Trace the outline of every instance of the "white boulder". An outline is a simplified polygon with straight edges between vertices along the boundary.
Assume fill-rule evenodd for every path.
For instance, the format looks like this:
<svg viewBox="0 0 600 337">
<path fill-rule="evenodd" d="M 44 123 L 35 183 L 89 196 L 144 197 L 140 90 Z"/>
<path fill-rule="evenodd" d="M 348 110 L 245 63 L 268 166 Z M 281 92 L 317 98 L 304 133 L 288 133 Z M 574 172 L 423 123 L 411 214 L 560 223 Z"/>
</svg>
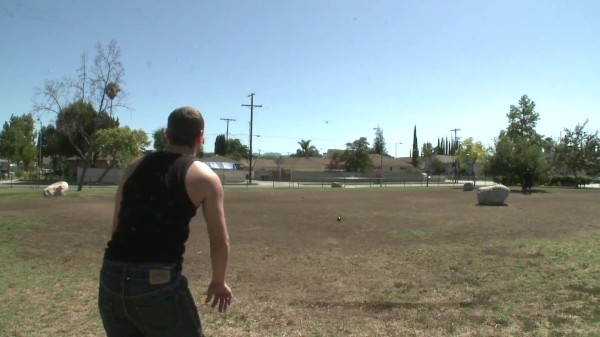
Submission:
<svg viewBox="0 0 600 337">
<path fill-rule="evenodd" d="M 498 185 L 479 187 L 477 195 L 479 205 L 504 205 L 507 198 L 510 192 L 510 189 L 503 185 L 499 184 Z"/>
<path fill-rule="evenodd" d="M 60 181 L 52 184 L 48 186 L 44 189 L 44 197 L 61 196 L 66 196 L 66 192 L 68 191 L 69 187 L 68 183 L 64 181 Z"/>
<path fill-rule="evenodd" d="M 470 191 L 474 190 L 474 184 L 470 182 L 466 182 L 468 183 L 464 183 L 463 188 L 464 191 Z"/>
</svg>

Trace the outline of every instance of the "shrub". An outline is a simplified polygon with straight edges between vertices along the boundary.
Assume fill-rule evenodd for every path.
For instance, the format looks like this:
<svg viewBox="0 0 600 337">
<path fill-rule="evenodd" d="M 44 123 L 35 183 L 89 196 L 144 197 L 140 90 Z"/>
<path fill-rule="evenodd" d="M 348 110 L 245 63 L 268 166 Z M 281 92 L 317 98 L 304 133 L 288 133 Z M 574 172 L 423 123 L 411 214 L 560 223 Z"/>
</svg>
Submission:
<svg viewBox="0 0 600 337">
<path fill-rule="evenodd" d="M 554 186 L 575 186 L 575 176 L 571 175 L 562 175 L 558 176 L 552 176 L 549 181 L 547 185 Z M 592 178 L 585 176 L 577 176 L 577 184 L 580 185 L 584 185 L 591 184 L 592 182 Z"/>
</svg>

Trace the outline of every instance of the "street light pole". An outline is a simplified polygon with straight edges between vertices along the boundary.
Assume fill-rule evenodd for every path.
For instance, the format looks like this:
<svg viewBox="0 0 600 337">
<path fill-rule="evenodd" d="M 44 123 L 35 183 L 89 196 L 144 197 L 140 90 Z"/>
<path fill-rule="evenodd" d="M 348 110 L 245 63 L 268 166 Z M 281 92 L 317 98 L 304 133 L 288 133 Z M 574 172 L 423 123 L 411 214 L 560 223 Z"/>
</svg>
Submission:
<svg viewBox="0 0 600 337">
<path fill-rule="evenodd" d="M 395 158 L 397 158 L 397 146 L 398 144 L 402 145 L 404 143 L 400 142 L 396 142 L 398 143 L 395 143 Z"/>
</svg>

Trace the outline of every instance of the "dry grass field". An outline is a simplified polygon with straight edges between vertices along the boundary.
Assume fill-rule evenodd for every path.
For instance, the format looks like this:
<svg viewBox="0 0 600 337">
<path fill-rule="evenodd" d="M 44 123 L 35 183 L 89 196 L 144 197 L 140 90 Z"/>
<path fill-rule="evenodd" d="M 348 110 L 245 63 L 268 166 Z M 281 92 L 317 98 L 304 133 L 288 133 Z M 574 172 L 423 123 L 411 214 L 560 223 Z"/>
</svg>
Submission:
<svg viewBox="0 0 600 337">
<path fill-rule="evenodd" d="M 476 193 L 449 187 L 424 188 L 315 189 L 226 189 L 226 211 L 232 246 L 228 279 L 236 299 L 224 316 L 204 305 L 202 295 L 210 279 L 207 236 L 203 220 L 199 216 L 192 221 L 192 233 L 187 245 L 184 270 L 197 301 L 207 336 L 295 336 L 299 337 L 366 336 L 600 336 L 600 190 L 547 189 L 528 195 L 511 192 L 506 206 L 486 207 L 476 205 Z M 0 196 L 0 336 L 101 336 L 103 332 L 96 308 L 97 274 L 104 246 L 109 237 L 114 190 L 86 190 L 72 193 L 66 198 L 43 199 L 38 192 L 2 189 Z"/>
</svg>

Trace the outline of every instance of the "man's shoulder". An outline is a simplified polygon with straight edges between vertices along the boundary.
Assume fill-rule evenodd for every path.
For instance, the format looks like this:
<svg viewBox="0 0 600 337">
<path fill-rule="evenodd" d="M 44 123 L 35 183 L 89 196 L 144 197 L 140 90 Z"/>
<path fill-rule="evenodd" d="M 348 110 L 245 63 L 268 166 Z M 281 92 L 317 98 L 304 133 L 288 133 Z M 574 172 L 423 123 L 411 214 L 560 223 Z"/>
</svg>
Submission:
<svg viewBox="0 0 600 337">
<path fill-rule="evenodd" d="M 217 174 L 206 164 L 196 159 L 189 167 L 186 179 L 187 180 L 192 183 L 201 184 L 207 184 L 213 183 L 220 180 Z"/>
<path fill-rule="evenodd" d="M 195 205 L 199 206 L 204 199 L 208 198 L 212 198 L 220 193 L 222 188 L 220 179 L 214 171 L 204 163 L 196 160 L 188 169 L 185 181 L 187 191 L 190 198 Z"/>
</svg>

